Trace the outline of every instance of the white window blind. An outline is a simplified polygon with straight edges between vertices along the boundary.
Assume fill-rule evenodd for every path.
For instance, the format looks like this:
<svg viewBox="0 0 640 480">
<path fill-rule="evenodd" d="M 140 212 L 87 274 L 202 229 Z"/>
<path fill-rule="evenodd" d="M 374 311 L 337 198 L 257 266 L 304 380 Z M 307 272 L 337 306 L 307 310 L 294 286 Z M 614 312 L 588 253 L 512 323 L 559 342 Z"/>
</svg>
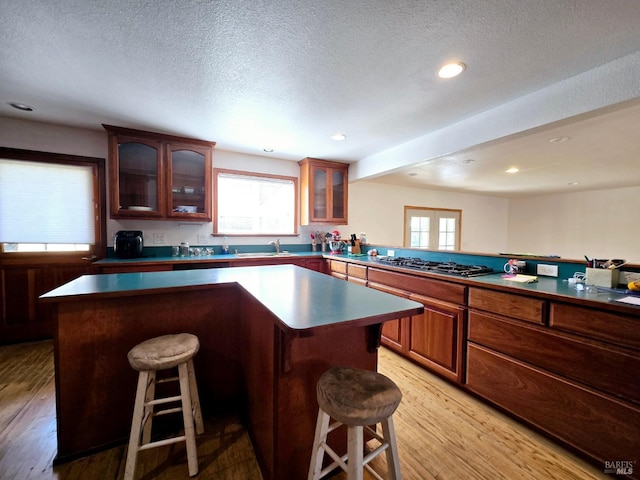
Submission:
<svg viewBox="0 0 640 480">
<path fill-rule="evenodd" d="M 63 164 L 0 159 L 0 243 L 32 243 L 95 244 L 93 181 L 93 167 L 87 166 L 67 165 Z"/>
</svg>

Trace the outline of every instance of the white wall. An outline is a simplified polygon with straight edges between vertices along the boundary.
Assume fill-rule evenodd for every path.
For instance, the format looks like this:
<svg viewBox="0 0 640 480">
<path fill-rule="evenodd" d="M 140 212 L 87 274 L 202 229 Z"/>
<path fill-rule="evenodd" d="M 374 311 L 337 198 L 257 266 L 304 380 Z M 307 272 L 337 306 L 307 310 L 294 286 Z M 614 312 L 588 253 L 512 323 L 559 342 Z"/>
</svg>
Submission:
<svg viewBox="0 0 640 480">
<path fill-rule="evenodd" d="M 622 258 L 640 263 L 640 226 L 638 210 L 640 187 L 513 199 L 386 185 L 368 181 L 358 181 L 349 185 L 349 226 L 326 226 L 321 230 L 330 231 L 337 227 L 345 239 L 352 233 L 366 232 L 368 241 L 379 245 L 400 246 L 403 240 L 403 205 L 463 209 L 462 249 L 471 252 L 499 253 L 503 251 L 542 254 L 557 254 L 564 258 L 581 259 L 585 256 L 601 258 Z M 105 131 L 82 129 L 0 117 L 0 146 L 95 157 L 107 158 L 107 137 Z M 117 221 L 108 219 L 107 224 L 110 240 L 119 229 L 142 229 L 148 246 L 153 233 L 166 233 L 166 244 L 177 244 L 182 241 L 198 244 L 198 235 L 206 235 L 206 245 L 221 245 L 222 239 L 211 237 L 212 223 L 165 222 L 125 220 Z M 297 162 L 223 151 L 215 149 L 213 162 L 217 167 L 293 176 L 299 175 Z M 281 238 L 282 243 L 310 243 L 309 234 L 317 228 L 302 227 L 299 236 Z M 266 243 L 271 239 L 244 237 L 231 239 L 231 246 Z"/>
<path fill-rule="evenodd" d="M 16 119 L 8 117 L 0 117 L 0 146 L 5 147 L 102 158 L 107 159 L 108 155 L 107 133 L 103 130 L 90 130 Z M 153 246 L 152 239 L 154 233 L 165 233 L 166 245 L 176 245 L 185 240 L 193 245 L 222 245 L 222 238 L 210 236 L 214 226 L 209 222 L 195 222 L 116 220 L 107 218 L 108 245 L 112 245 L 114 233 L 120 230 L 143 230 L 146 246 Z M 298 162 L 237 153 L 214 149 L 214 167 L 299 177 L 299 169 Z M 315 228 L 302 227 L 299 236 L 281 237 L 281 243 L 287 244 L 310 243 L 309 233 Z M 229 241 L 230 245 L 267 244 L 270 238 L 258 237 L 234 237 Z M 202 235 L 207 240 L 203 242 L 197 241 Z"/>
<path fill-rule="evenodd" d="M 349 226 L 338 228 L 343 233 L 356 233 L 365 232 L 369 243 L 380 245 L 399 246 L 403 245 L 404 219 L 404 205 L 439 208 L 462 209 L 462 226 L 461 249 L 465 251 L 499 253 L 507 247 L 508 229 L 507 221 L 508 215 L 508 201 L 503 198 L 397 186 L 363 181 L 349 184 Z"/>
<path fill-rule="evenodd" d="M 590 258 L 622 258 L 635 263 L 640 263 L 640 215 L 638 205 L 640 197 L 640 187 L 626 188 L 540 196 L 510 200 L 508 220 L 509 228 L 508 244 L 511 251 L 561 255 L 562 258 L 581 259 L 586 255 Z"/>
</svg>

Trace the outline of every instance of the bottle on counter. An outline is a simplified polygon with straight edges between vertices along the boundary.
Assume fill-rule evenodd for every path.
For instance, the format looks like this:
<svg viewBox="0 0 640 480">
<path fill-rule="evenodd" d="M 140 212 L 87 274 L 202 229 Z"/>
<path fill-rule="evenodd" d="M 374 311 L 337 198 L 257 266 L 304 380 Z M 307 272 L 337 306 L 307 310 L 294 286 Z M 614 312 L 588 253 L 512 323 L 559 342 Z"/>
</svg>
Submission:
<svg viewBox="0 0 640 480">
<path fill-rule="evenodd" d="M 225 254 L 229 254 L 229 248 L 228 239 L 226 236 L 223 238 L 222 249 L 222 253 Z"/>
<path fill-rule="evenodd" d="M 189 256 L 189 243 L 187 242 L 181 242 L 180 247 L 180 256 L 185 257 L 185 256 Z"/>
</svg>

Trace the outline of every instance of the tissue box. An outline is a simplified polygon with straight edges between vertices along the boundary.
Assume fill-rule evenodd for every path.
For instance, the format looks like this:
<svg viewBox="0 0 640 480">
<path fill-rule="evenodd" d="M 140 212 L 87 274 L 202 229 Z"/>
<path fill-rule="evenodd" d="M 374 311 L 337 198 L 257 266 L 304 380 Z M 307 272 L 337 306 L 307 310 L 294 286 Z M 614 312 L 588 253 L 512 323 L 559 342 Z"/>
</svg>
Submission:
<svg viewBox="0 0 640 480">
<path fill-rule="evenodd" d="M 617 287 L 619 283 L 619 269 L 614 270 L 598 268 L 586 268 L 586 278 L 585 282 L 587 285 L 591 285 L 609 288 Z"/>
</svg>

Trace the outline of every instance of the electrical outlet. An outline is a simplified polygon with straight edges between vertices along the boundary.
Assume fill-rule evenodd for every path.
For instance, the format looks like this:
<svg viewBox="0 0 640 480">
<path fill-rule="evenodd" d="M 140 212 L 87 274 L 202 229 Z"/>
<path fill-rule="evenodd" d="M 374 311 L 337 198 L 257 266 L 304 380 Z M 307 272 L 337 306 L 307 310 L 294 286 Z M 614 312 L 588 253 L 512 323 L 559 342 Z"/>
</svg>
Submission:
<svg viewBox="0 0 640 480">
<path fill-rule="evenodd" d="M 208 236 L 205 234 L 198 234 L 197 236 L 197 240 L 198 244 L 206 244 Z"/>
<path fill-rule="evenodd" d="M 396 256 L 395 255 L 395 250 L 391 249 L 388 249 L 387 252 L 387 256 L 392 257 Z"/>
<path fill-rule="evenodd" d="M 153 244 L 160 245 L 164 245 L 166 242 L 166 234 L 163 232 L 159 233 L 153 233 Z"/>
<path fill-rule="evenodd" d="M 545 276 L 558 277 L 558 265 L 538 264 L 537 267 L 537 274 L 540 275 Z"/>
</svg>

